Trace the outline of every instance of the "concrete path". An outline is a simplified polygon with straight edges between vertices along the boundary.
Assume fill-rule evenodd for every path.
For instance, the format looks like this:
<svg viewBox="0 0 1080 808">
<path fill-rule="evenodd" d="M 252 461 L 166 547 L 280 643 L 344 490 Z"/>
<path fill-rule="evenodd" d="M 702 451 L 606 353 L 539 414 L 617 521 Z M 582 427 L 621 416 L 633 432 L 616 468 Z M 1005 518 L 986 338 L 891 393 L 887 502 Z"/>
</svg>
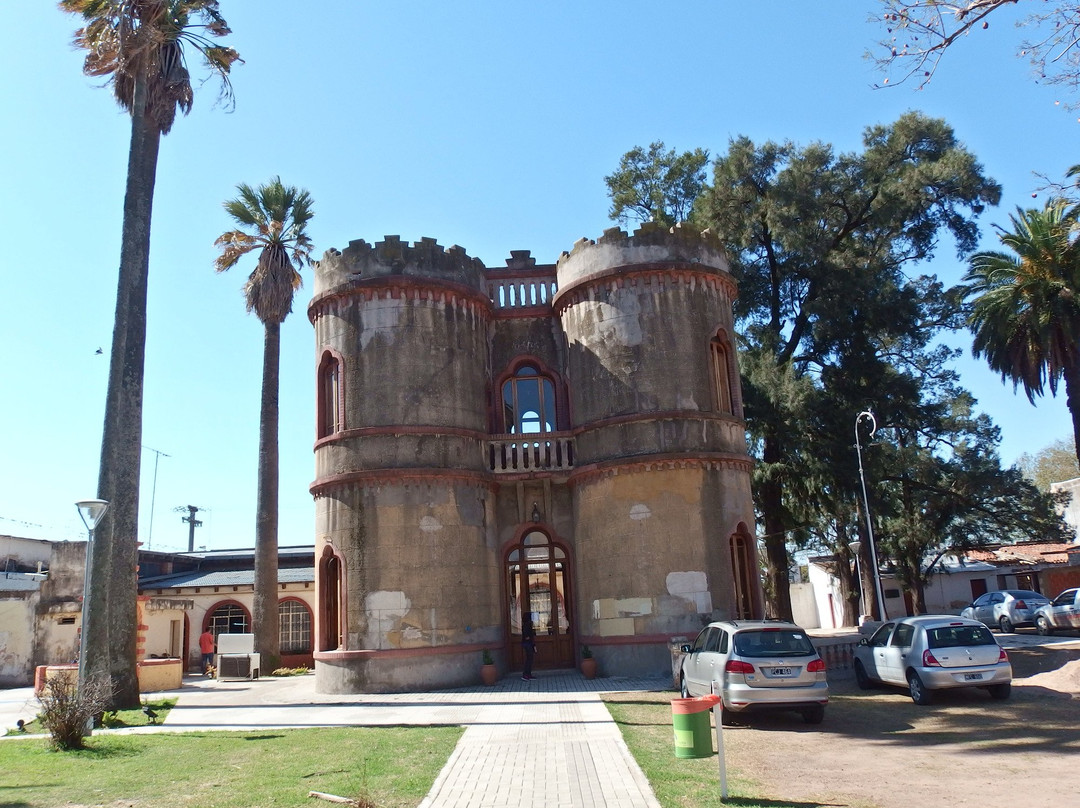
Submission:
<svg viewBox="0 0 1080 808">
<path fill-rule="evenodd" d="M 492 687 L 474 687 L 428 693 L 329 696 L 314 692 L 314 676 L 249 681 L 217 681 L 198 677 L 185 679 L 183 690 L 146 696 L 180 696 L 164 725 L 126 730 L 133 733 L 205 730 L 247 730 L 330 726 L 459 725 L 467 728 L 420 808 L 660 808 L 647 781 L 627 749 L 599 694 L 605 692 L 670 690 L 670 679 L 606 678 L 586 680 L 577 672 L 543 673 L 530 682 L 508 676 Z M 24 706 L 31 689 L 0 691 L 0 727 L 12 726 L 16 717 L 31 717 L 37 708 Z"/>
</svg>

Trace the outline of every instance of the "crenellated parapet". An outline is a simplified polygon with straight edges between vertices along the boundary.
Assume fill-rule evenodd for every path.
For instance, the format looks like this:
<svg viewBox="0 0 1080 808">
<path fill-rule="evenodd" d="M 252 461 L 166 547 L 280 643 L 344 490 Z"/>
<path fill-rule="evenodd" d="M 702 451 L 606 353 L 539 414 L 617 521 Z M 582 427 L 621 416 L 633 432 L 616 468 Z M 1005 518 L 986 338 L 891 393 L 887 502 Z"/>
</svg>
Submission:
<svg viewBox="0 0 1080 808">
<path fill-rule="evenodd" d="M 640 226 L 632 235 L 617 227 L 609 228 L 595 241 L 584 238 L 577 241 L 571 251 L 562 253 L 556 265 L 559 293 L 556 309 L 566 305 L 570 299 L 587 293 L 587 287 L 600 283 L 663 285 L 671 283 L 699 283 L 721 289 L 730 301 L 736 297 L 736 285 L 730 274 L 728 258 L 719 239 L 709 230 L 699 230 L 682 223 L 669 227 L 650 221 Z"/>
<path fill-rule="evenodd" d="M 478 258 L 470 257 L 462 247 L 455 245 L 445 249 L 433 238 L 424 238 L 412 244 L 402 241 L 399 236 L 385 236 L 383 241 L 371 244 L 361 239 L 352 241 L 344 250 L 330 249 L 314 265 L 315 275 L 314 294 L 316 298 L 339 287 L 378 277 L 407 276 L 430 279 L 468 287 L 482 293 L 485 289 L 484 277 L 485 266 Z"/>
</svg>

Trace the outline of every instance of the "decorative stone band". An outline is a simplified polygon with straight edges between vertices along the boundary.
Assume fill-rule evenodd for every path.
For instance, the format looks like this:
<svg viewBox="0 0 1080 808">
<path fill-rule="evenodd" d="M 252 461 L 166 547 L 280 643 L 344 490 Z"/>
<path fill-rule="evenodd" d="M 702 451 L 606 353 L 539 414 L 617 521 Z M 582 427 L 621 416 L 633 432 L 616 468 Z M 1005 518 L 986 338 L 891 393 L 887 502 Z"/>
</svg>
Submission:
<svg viewBox="0 0 1080 808">
<path fill-rule="evenodd" d="M 630 423 L 644 423 L 665 420 L 713 421 L 742 424 L 742 419 L 737 416 L 729 414 L 696 410 L 659 410 L 657 411 L 646 411 L 611 417 L 590 422 L 576 427 L 572 430 L 575 437 L 594 430 Z"/>
<path fill-rule="evenodd" d="M 402 436 L 406 435 L 432 437 L 449 436 L 460 437 L 482 441 L 487 441 L 490 436 L 487 432 L 463 428 L 428 425 L 385 425 L 354 428 L 340 431 L 319 439 L 315 442 L 315 448 L 331 444 L 347 442 L 352 439 L 361 439 L 365 437 L 386 436 Z"/>
<path fill-rule="evenodd" d="M 709 267 L 697 268 L 685 261 L 673 261 L 611 266 L 592 274 L 581 277 L 561 287 L 553 299 L 553 310 L 558 316 L 570 306 L 595 297 L 595 289 L 605 287 L 613 291 L 626 288 L 653 291 L 663 291 L 682 286 L 691 288 L 700 287 L 722 295 L 729 302 L 737 299 L 737 289 L 734 279 L 722 270 Z"/>
<path fill-rule="evenodd" d="M 308 318 L 313 324 L 324 315 L 344 316 L 344 309 L 358 301 L 386 300 L 390 299 L 430 303 L 456 307 L 478 319 L 490 320 L 493 309 L 492 301 L 480 291 L 458 283 L 436 279 L 407 276 L 378 276 L 370 278 L 353 280 L 316 295 L 308 305 Z"/>
<path fill-rule="evenodd" d="M 409 648 L 389 649 L 316 651 L 313 658 L 317 662 L 333 662 L 358 661 L 368 659 L 393 658 L 455 654 L 480 653 L 484 651 L 502 651 L 504 646 L 500 643 L 488 643 L 486 644 L 461 644 L 438 646 L 426 646 Z"/>
<path fill-rule="evenodd" d="M 409 469 L 379 469 L 348 472 L 319 478 L 310 485 L 309 491 L 317 499 L 337 489 L 354 486 L 377 486 L 394 485 L 407 486 L 444 485 L 450 481 L 461 484 L 472 485 L 494 491 L 496 486 L 490 473 L 458 469 L 436 468 L 411 468 Z"/>
<path fill-rule="evenodd" d="M 616 476 L 622 474 L 637 474 L 680 469 L 698 469 L 711 471 L 732 470 L 749 473 L 753 466 L 753 459 L 746 455 L 723 453 L 702 453 L 691 455 L 681 453 L 668 455 L 651 455 L 642 457 L 626 458 L 578 467 L 570 474 L 569 481 L 570 485 L 578 485 L 602 478 Z"/>
</svg>

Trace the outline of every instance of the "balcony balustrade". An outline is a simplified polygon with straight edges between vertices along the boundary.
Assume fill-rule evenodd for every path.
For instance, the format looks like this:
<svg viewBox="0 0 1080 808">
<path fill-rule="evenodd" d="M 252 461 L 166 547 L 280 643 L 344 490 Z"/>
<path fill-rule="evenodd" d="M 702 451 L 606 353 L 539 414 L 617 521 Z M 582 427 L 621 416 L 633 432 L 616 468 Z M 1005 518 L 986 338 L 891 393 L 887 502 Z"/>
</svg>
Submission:
<svg viewBox="0 0 1080 808">
<path fill-rule="evenodd" d="M 574 438 L 566 433 L 539 433 L 531 436 L 519 435 L 503 435 L 493 436 L 487 441 L 489 466 L 490 470 L 496 474 L 505 474 L 529 472 L 555 472 L 572 470 L 574 458 Z"/>
</svg>

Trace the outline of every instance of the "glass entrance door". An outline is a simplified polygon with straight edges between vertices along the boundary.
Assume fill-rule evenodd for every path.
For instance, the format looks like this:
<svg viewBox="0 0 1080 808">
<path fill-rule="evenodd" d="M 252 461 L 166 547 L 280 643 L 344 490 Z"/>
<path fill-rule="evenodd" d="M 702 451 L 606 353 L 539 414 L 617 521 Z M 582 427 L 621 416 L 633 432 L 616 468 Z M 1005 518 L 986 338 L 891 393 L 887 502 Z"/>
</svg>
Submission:
<svg viewBox="0 0 1080 808">
<path fill-rule="evenodd" d="M 536 654 L 533 669 L 572 668 L 575 662 L 573 641 L 570 586 L 566 553 L 562 548 L 552 543 L 547 535 L 540 531 L 531 531 L 524 536 L 519 544 L 508 553 L 506 567 L 508 602 L 507 623 L 510 627 L 509 659 L 512 669 L 521 669 L 524 659 L 521 644 L 521 629 L 523 617 L 530 617 L 536 633 Z"/>
</svg>

